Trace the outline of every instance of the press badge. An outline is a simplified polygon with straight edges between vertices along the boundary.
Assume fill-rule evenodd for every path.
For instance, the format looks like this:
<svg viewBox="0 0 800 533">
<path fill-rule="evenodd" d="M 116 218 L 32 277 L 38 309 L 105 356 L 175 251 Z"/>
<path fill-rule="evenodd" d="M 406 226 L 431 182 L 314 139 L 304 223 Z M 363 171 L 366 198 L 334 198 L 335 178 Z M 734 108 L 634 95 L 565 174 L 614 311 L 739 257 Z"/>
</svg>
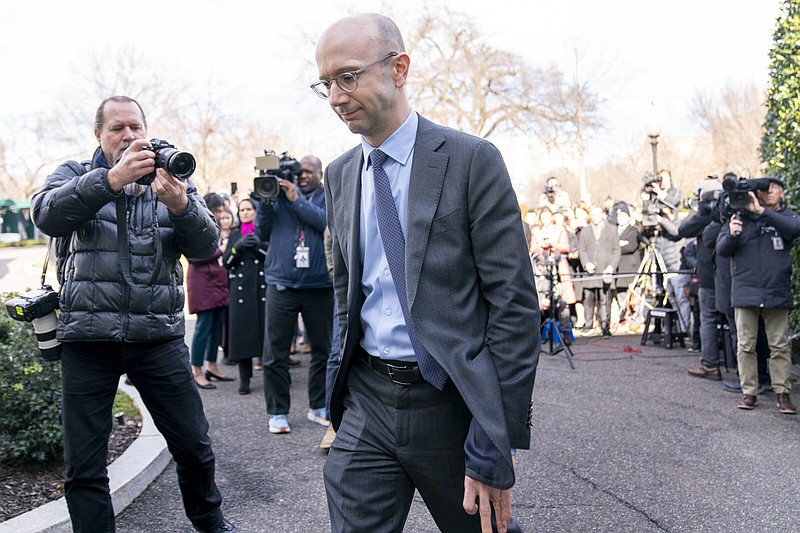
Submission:
<svg viewBox="0 0 800 533">
<path fill-rule="evenodd" d="M 773 247 L 774 251 L 780 251 L 784 250 L 784 243 L 782 237 L 778 236 L 774 237 L 772 237 Z"/>
<path fill-rule="evenodd" d="M 310 268 L 310 255 L 309 248 L 301 244 L 301 245 L 296 248 L 295 260 L 296 262 L 296 268 Z"/>
</svg>

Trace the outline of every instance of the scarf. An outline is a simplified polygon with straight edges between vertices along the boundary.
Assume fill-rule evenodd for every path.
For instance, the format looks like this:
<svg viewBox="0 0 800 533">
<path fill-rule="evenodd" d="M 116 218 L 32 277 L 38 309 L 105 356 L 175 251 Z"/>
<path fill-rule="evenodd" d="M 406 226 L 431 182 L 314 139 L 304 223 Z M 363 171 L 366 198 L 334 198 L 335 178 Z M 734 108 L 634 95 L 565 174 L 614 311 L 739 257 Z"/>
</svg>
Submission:
<svg viewBox="0 0 800 533">
<path fill-rule="evenodd" d="M 250 222 L 248 223 L 241 223 L 241 232 L 242 236 L 244 236 L 252 232 L 254 232 L 255 229 L 254 222 Z"/>
</svg>

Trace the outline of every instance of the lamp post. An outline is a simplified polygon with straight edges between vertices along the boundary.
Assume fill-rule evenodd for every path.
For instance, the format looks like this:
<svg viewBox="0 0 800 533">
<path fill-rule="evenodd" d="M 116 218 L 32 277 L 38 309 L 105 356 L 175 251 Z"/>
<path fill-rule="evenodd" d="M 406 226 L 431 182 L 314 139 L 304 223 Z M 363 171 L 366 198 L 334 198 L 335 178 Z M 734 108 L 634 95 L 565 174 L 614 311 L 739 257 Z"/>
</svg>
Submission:
<svg viewBox="0 0 800 533">
<path fill-rule="evenodd" d="M 650 143 L 652 147 L 652 155 L 653 169 L 653 173 L 658 173 L 657 153 L 657 149 L 658 141 L 659 134 L 651 132 L 647 134 L 650 139 Z"/>
<path fill-rule="evenodd" d="M 661 125 L 661 120 L 659 114 L 656 109 L 655 103 L 651 101 L 651 106 L 647 118 L 647 122 L 646 126 L 648 135 L 652 149 L 653 173 L 658 173 L 657 152 L 658 139 L 660 135 Z"/>
</svg>

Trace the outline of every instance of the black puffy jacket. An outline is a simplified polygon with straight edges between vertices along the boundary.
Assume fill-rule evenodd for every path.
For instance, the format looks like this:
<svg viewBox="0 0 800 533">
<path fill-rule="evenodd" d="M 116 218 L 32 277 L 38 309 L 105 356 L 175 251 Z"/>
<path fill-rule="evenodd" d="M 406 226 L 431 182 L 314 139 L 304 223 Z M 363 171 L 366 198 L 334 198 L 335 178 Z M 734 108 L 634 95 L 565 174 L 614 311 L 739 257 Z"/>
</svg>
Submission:
<svg viewBox="0 0 800 533">
<path fill-rule="evenodd" d="M 748 212 L 744 214 L 742 232 L 737 236 L 731 236 L 729 222 L 723 225 L 717 240 L 716 249 L 717 254 L 731 258 L 731 302 L 733 307 L 793 308 L 793 299 L 791 283 L 792 263 L 791 251 L 792 241 L 800 235 L 800 218 L 793 210 L 786 208 L 779 212 L 767 208 L 760 217 Z"/>
<path fill-rule="evenodd" d="M 96 156 L 93 161 L 64 163 L 46 178 L 44 186 L 32 199 L 32 218 L 37 227 L 48 236 L 65 239 L 66 256 L 59 258 L 63 265 L 63 278 L 59 302 L 61 311 L 58 338 L 63 341 L 150 341 L 181 337 L 184 333 L 184 302 L 183 269 L 179 260 L 181 255 L 198 260 L 213 256 L 220 230 L 190 181 L 188 187 L 189 209 L 182 215 L 173 215 L 155 196 L 149 188 L 140 197 L 131 197 L 111 190 L 107 178 L 108 170 L 100 165 Z M 127 203 L 127 237 L 130 254 L 130 276 L 125 276 L 121 267 L 117 227 L 117 201 Z M 156 267 L 157 248 L 154 236 L 161 240 L 161 267 Z M 154 272 L 159 272 L 151 285 L 147 285 Z"/>
</svg>

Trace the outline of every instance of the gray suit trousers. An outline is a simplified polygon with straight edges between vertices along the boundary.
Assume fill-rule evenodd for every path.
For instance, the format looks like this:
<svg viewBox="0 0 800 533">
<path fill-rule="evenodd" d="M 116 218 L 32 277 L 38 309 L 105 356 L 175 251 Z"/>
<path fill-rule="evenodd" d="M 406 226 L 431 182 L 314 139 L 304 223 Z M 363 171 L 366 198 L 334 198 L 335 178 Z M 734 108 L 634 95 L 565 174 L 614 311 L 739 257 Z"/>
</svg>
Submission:
<svg viewBox="0 0 800 533">
<path fill-rule="evenodd" d="M 470 516 L 463 509 L 465 462 L 464 444 L 472 417 L 451 380 L 441 393 L 428 383 L 399 385 L 371 368 L 364 356 L 358 356 L 349 373 L 344 415 L 324 468 L 324 477 L 333 532 L 402 532 L 416 487 L 441 532 L 480 532 L 479 515 Z"/>
</svg>

